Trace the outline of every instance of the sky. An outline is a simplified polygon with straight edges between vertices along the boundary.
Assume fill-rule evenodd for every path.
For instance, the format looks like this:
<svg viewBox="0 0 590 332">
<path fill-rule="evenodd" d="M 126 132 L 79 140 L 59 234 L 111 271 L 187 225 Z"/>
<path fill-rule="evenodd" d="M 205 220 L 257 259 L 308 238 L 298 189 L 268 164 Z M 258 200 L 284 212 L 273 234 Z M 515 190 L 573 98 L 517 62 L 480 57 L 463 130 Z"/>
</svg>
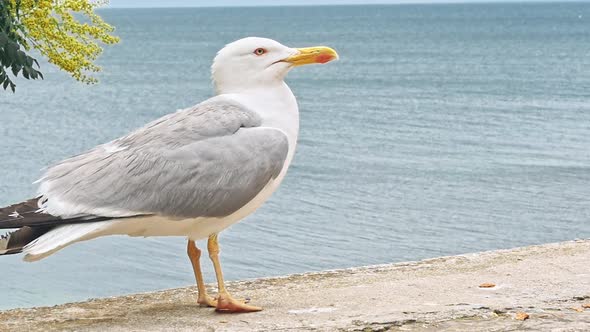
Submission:
<svg viewBox="0 0 590 332">
<path fill-rule="evenodd" d="M 502 0 L 498 1 L 492 0 L 364 0 L 272 0 L 110 0 L 109 7 L 114 8 L 160 7 L 180 7 L 223 6 L 272 6 L 285 5 L 327 5 L 366 4 L 393 4 L 430 3 L 467 2 L 465 3 L 490 2 L 539 2 L 539 0 Z"/>
</svg>

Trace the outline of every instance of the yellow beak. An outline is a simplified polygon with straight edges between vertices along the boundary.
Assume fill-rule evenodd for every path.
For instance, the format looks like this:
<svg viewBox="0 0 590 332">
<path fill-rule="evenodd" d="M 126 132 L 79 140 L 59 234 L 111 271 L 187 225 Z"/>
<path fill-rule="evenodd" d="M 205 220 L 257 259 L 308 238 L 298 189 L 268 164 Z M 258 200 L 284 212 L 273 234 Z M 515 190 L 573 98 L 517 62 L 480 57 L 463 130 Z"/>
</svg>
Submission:
<svg viewBox="0 0 590 332">
<path fill-rule="evenodd" d="M 337 52 L 333 49 L 329 47 L 323 46 L 316 46 L 318 47 L 298 48 L 299 53 L 295 55 L 289 57 L 283 60 L 284 61 L 293 64 L 294 66 L 298 66 L 317 63 L 323 64 L 328 62 L 339 58 Z"/>
</svg>

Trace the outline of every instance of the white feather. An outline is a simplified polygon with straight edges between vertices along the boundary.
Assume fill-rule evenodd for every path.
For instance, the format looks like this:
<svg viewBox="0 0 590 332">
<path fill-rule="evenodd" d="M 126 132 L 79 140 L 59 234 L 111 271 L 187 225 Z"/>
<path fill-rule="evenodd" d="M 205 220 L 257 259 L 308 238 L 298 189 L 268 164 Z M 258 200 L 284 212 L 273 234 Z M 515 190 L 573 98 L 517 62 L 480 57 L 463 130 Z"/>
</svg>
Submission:
<svg viewBox="0 0 590 332">
<path fill-rule="evenodd" d="M 125 150 L 126 148 L 127 147 L 122 147 L 113 142 L 109 142 L 111 143 L 103 144 L 102 148 L 108 153 L 113 153 Z"/>
<path fill-rule="evenodd" d="M 109 221 L 100 221 L 102 222 L 97 222 L 82 224 L 73 224 L 60 226 L 50 231 L 28 244 L 23 248 L 24 258 L 25 261 L 36 261 L 46 257 L 63 248 L 73 243 L 91 239 L 101 235 L 101 231 L 108 227 L 112 223 Z"/>
</svg>

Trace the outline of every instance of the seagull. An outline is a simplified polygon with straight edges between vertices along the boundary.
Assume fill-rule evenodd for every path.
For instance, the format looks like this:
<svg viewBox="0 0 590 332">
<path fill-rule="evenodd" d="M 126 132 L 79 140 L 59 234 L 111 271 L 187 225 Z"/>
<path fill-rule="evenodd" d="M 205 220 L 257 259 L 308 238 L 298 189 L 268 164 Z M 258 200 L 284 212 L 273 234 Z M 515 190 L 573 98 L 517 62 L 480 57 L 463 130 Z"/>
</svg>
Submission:
<svg viewBox="0 0 590 332">
<path fill-rule="evenodd" d="M 308 64 L 323 63 L 338 59 L 338 52 L 328 47 L 291 48 L 271 39 L 248 37 L 228 44 L 216 54 L 211 69 L 216 95 L 200 104 L 166 115 L 122 137 L 60 162 L 48 168 L 38 181 L 38 190 L 35 198 L 0 209 L 0 229 L 17 229 L 0 236 L 0 255 L 23 253 L 25 261 L 38 261 L 71 244 L 109 235 L 150 236 L 182 236 L 188 238 L 187 253 L 192 265 L 198 289 L 198 303 L 202 306 L 215 307 L 217 312 L 255 312 L 263 309 L 232 297 L 225 287 L 219 256 L 218 233 L 252 213 L 266 201 L 281 183 L 293 158 L 299 130 L 299 115 L 297 101 L 284 79 L 292 68 Z M 201 251 L 194 241 L 206 238 L 209 257 L 213 264 L 218 285 L 217 298 L 207 294 L 200 266 Z"/>
</svg>

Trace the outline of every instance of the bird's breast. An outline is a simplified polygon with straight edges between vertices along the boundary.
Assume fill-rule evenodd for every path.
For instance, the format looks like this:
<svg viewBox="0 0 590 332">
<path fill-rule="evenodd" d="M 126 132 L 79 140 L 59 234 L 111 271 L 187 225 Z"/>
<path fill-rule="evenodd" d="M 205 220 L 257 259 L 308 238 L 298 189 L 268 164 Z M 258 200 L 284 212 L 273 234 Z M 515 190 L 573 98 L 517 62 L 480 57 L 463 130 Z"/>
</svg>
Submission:
<svg viewBox="0 0 590 332">
<path fill-rule="evenodd" d="M 243 105 L 249 109 L 257 113 L 262 119 L 262 126 L 279 129 L 287 135 L 290 146 L 296 144 L 299 127 L 299 112 L 297 102 L 289 87 L 285 83 L 272 88 L 259 89 L 237 94 L 229 94 L 227 97 Z"/>
</svg>

